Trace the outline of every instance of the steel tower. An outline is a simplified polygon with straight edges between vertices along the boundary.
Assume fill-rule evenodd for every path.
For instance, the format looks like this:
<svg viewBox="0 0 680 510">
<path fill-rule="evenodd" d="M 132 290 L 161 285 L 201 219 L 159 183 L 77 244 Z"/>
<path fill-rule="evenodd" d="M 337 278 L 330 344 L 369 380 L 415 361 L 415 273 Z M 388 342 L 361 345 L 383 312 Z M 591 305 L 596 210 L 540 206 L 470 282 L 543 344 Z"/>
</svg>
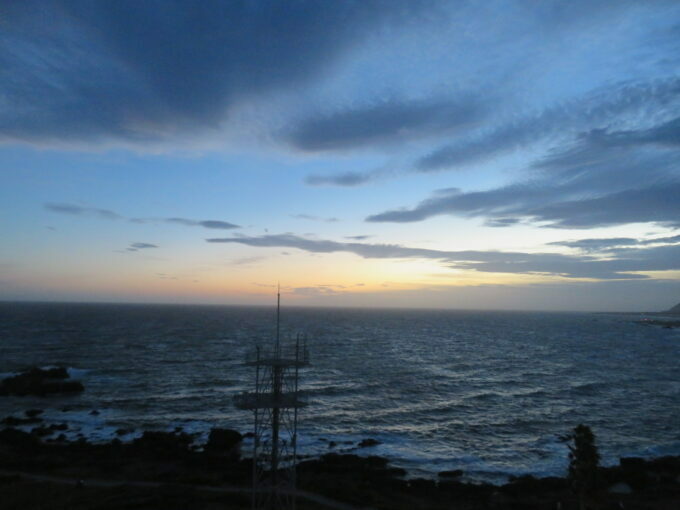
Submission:
<svg viewBox="0 0 680 510">
<path fill-rule="evenodd" d="M 254 415 L 253 460 L 253 492 L 252 509 L 257 510 L 272 510 L 295 509 L 295 466 L 296 462 L 298 410 L 307 404 L 300 396 L 298 386 L 300 369 L 309 365 L 309 355 L 306 345 L 306 340 L 298 335 L 294 345 L 282 346 L 280 339 L 280 290 L 277 294 L 276 336 L 273 348 L 267 349 L 258 345 L 255 350 L 246 357 L 245 366 L 255 367 L 255 391 L 235 395 L 234 402 L 238 409 L 253 411 Z"/>
</svg>

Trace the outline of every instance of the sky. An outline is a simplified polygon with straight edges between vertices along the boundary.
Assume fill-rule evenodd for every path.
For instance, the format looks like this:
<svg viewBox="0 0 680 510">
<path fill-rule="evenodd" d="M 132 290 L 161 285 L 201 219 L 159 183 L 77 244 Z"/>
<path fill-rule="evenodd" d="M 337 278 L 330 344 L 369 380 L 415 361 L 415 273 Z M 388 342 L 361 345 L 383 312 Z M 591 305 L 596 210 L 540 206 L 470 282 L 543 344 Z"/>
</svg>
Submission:
<svg viewBox="0 0 680 510">
<path fill-rule="evenodd" d="M 680 301 L 680 2 L 656 0 L 322 1 L 24 0 L 0 2 L 0 300 L 253 304 L 273 304 L 278 284 L 286 304 L 301 306 L 414 307 L 462 309 L 635 311 L 664 310 Z"/>
</svg>

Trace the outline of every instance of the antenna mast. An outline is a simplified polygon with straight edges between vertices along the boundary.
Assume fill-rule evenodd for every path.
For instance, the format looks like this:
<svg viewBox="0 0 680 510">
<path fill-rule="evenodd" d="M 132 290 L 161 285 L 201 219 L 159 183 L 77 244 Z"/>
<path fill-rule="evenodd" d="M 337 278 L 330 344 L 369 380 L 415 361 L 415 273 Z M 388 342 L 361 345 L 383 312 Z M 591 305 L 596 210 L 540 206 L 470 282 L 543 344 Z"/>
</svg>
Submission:
<svg viewBox="0 0 680 510">
<path fill-rule="evenodd" d="M 305 341 L 301 347 L 299 334 L 295 344 L 282 348 L 280 336 L 280 285 L 277 285 L 276 336 L 272 350 L 257 345 L 255 351 L 246 358 L 245 365 L 255 367 L 255 391 L 242 393 L 234 397 L 236 408 L 253 411 L 254 415 L 253 460 L 253 484 L 252 509 L 257 510 L 272 510 L 295 509 L 295 469 L 297 449 L 297 426 L 298 410 L 308 404 L 300 396 L 298 391 L 299 369 L 309 366 L 309 355 Z"/>
</svg>

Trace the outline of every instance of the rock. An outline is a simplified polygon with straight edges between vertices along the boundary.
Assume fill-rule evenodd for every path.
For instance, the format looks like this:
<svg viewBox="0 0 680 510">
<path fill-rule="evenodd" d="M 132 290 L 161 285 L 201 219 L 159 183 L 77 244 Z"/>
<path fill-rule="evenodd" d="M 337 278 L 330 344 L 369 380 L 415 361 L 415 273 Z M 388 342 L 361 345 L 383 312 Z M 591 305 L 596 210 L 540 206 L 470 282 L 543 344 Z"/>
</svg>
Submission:
<svg viewBox="0 0 680 510">
<path fill-rule="evenodd" d="M 334 441 L 330 441 L 329 443 L 328 441 L 328 448 L 335 448 L 337 445 L 338 444 Z"/>
<path fill-rule="evenodd" d="M 647 470 L 647 463 L 644 459 L 636 457 L 620 458 L 620 466 L 621 476 L 620 480 L 631 487 L 636 490 L 642 490 L 649 484 L 649 476 Z"/>
<path fill-rule="evenodd" d="M 39 437 L 44 437 L 53 434 L 54 430 L 49 427 L 46 427 L 42 426 L 40 427 L 36 427 L 31 430 L 31 434 L 36 436 Z"/>
<path fill-rule="evenodd" d="M 8 426 L 14 427 L 14 426 L 30 424 L 34 424 L 42 422 L 42 419 L 38 418 L 19 418 L 12 416 L 8 416 L 3 419 L 1 423 Z"/>
<path fill-rule="evenodd" d="M 29 418 L 34 418 L 41 414 L 43 414 L 44 411 L 41 409 L 30 409 L 25 411 L 25 415 Z"/>
<path fill-rule="evenodd" d="M 449 478 L 449 479 L 462 477 L 461 476 L 464 474 L 463 470 L 459 469 L 454 469 L 456 470 L 452 470 L 442 471 L 437 474 L 441 478 Z"/>
<path fill-rule="evenodd" d="M 212 454 L 232 454 L 239 455 L 238 448 L 243 438 L 243 436 L 237 431 L 229 429 L 213 428 L 210 432 L 208 440 L 204 447 L 205 451 Z"/>
<path fill-rule="evenodd" d="M 100 414 L 100 412 L 99 411 L 95 409 L 95 410 L 90 411 L 89 415 L 96 416 Z"/>
<path fill-rule="evenodd" d="M 135 448 L 151 454 L 156 457 L 169 458 L 175 457 L 189 452 L 189 446 L 192 442 L 191 436 L 185 433 L 175 434 L 171 432 L 149 431 L 145 431 L 141 437 L 134 440 L 132 444 Z"/>
<path fill-rule="evenodd" d="M 69 376 L 68 371 L 62 367 L 49 369 L 33 368 L 18 375 L 6 378 L 0 381 L 0 395 L 14 395 L 21 396 L 32 395 L 43 396 L 51 394 L 81 392 L 85 390 L 81 382 L 68 380 Z"/>
<path fill-rule="evenodd" d="M 116 435 L 120 436 L 129 434 L 133 432 L 133 429 L 118 428 L 115 432 Z"/>
<path fill-rule="evenodd" d="M 611 494 L 630 494 L 633 492 L 632 491 L 631 487 L 627 484 L 623 482 L 619 482 L 609 487 L 608 492 Z"/>
<path fill-rule="evenodd" d="M 63 431 L 68 429 L 68 425 L 66 423 L 62 423 L 60 424 L 53 424 L 49 426 L 49 429 L 55 431 Z"/>
<path fill-rule="evenodd" d="M 358 443 L 358 447 L 362 448 L 375 446 L 381 444 L 381 442 L 377 440 L 370 438 L 368 438 L 363 440 Z"/>
<path fill-rule="evenodd" d="M 0 430 L 0 442 L 11 446 L 20 447 L 26 450 L 31 451 L 40 445 L 39 440 L 34 436 L 26 432 L 13 428 L 7 428 Z"/>
</svg>

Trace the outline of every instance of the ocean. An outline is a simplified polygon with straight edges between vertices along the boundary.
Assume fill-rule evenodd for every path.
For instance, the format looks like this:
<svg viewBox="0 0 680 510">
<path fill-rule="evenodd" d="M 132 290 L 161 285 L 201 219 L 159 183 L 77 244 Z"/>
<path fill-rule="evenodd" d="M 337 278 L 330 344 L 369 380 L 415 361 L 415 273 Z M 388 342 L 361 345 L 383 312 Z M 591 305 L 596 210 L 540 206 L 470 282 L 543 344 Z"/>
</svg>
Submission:
<svg viewBox="0 0 680 510">
<path fill-rule="evenodd" d="M 301 371 L 300 384 L 311 404 L 299 414 L 299 454 L 317 455 L 332 451 L 385 456 L 412 476 L 434 477 L 441 470 L 463 469 L 467 480 L 500 483 L 512 475 L 565 475 L 568 449 L 559 438 L 581 422 L 593 429 L 604 464 L 616 463 L 621 456 L 680 455 L 680 330 L 634 324 L 639 315 L 614 314 L 302 308 L 282 307 L 281 328 L 284 343 L 305 332 L 312 365 Z M 0 372 L 3 377 L 31 366 L 64 366 L 87 387 L 81 395 L 48 397 L 0 397 L 0 418 L 12 414 L 19 417 L 28 408 L 43 408 L 46 422 L 69 423 L 68 437 L 102 441 L 116 437 L 116 429 L 135 429 L 121 438 L 129 441 L 145 430 L 173 430 L 178 427 L 204 441 L 211 427 L 233 428 L 245 432 L 252 429 L 252 414 L 234 408 L 233 395 L 254 389 L 254 370 L 242 362 L 257 344 L 270 346 L 275 334 L 276 316 L 274 307 L 0 303 Z M 353 449 L 365 437 L 381 441 L 376 447 Z"/>
</svg>

